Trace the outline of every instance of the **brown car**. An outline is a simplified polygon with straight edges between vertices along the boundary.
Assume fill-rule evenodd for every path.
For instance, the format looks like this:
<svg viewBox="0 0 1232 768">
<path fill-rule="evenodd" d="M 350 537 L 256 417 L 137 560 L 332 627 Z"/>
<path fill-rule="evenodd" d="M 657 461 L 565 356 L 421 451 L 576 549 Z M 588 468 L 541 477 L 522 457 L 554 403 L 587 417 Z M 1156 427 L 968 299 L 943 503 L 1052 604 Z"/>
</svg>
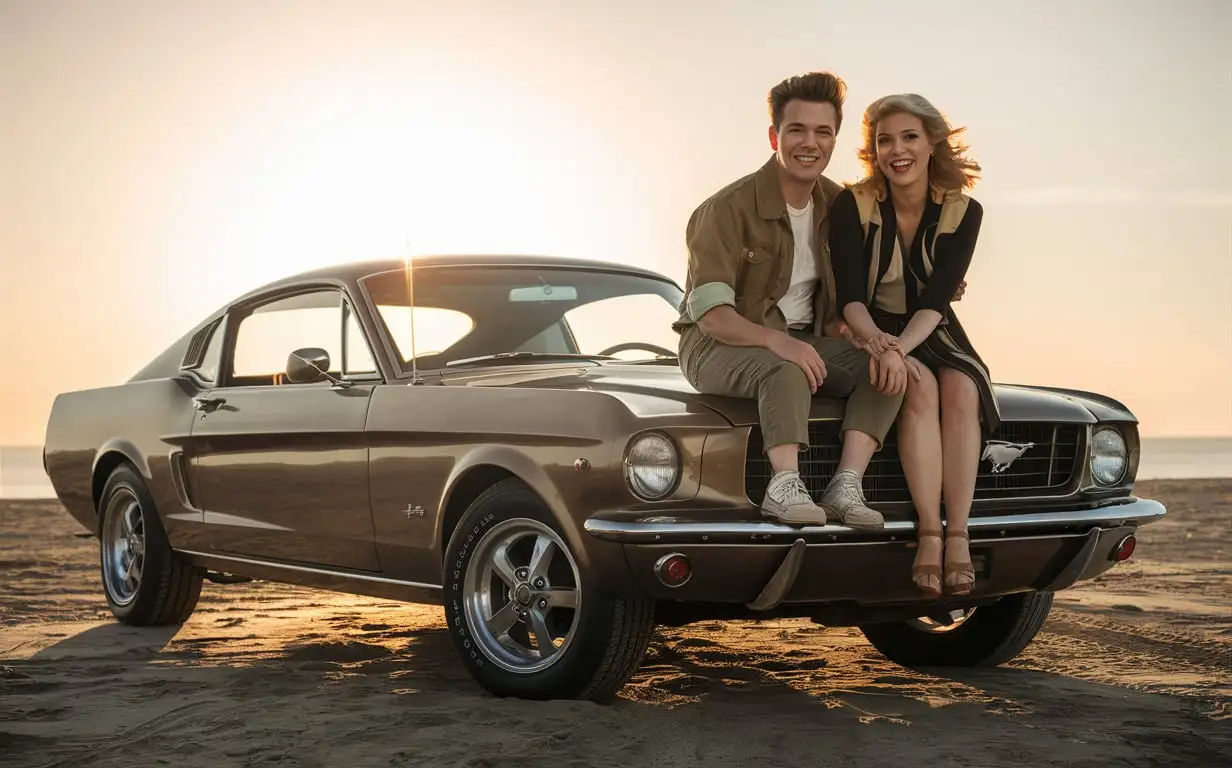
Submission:
<svg viewBox="0 0 1232 768">
<path fill-rule="evenodd" d="M 294 276 L 249 293 L 215 312 L 122 385 L 59 395 L 45 435 L 45 467 L 60 499 L 74 517 L 98 536 L 106 601 L 119 620 L 136 625 L 179 624 L 193 612 L 203 581 L 266 580 L 441 605 L 461 659 L 482 687 L 498 696 L 611 698 L 637 669 L 655 625 L 728 618 L 807 617 L 829 626 L 859 626 L 875 648 L 902 665 L 997 665 L 1019 654 L 1043 625 L 1056 591 L 1096 576 L 1132 555 L 1137 527 L 1162 518 L 1162 505 L 1132 495 L 1140 452 L 1135 418 L 1122 404 L 1102 395 L 1040 387 L 999 385 L 1003 424 L 983 452 L 970 528 L 977 586 L 968 597 L 922 600 L 910 579 L 916 522 L 892 435 L 866 472 L 867 499 L 888 519 L 884 531 L 860 531 L 837 525 L 796 528 L 767 521 L 757 509 L 769 478 L 754 401 L 700 395 L 681 377 L 671 325 L 682 297 L 681 287 L 657 273 L 624 265 L 552 258 L 457 256 L 343 265 Z M 817 398 L 809 429 L 816 446 L 800 458 L 807 484 L 819 493 L 837 465 L 842 401 Z"/>
</svg>

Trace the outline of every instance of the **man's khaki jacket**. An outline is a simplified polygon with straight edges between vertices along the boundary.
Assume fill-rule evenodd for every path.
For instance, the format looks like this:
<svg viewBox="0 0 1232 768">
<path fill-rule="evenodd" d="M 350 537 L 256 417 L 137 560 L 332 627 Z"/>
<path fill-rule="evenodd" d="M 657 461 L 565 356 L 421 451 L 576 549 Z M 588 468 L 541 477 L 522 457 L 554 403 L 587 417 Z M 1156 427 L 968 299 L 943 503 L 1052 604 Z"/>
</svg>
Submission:
<svg viewBox="0 0 1232 768">
<path fill-rule="evenodd" d="M 773 155 L 762 168 L 724 187 L 700 205 L 691 216 L 686 229 L 688 264 L 684 302 L 674 328 L 678 331 L 698 321 L 708 310 L 725 304 L 733 306 L 738 313 L 751 322 L 784 331 L 785 319 L 777 304 L 789 288 L 794 257 L 794 239 L 785 202 L 778 181 L 777 160 Z M 813 332 L 820 336 L 825 326 L 838 317 L 828 241 L 830 204 L 844 188 L 823 176 L 813 190 L 813 223 L 816 233 L 815 257 L 819 282 L 815 293 Z"/>
</svg>

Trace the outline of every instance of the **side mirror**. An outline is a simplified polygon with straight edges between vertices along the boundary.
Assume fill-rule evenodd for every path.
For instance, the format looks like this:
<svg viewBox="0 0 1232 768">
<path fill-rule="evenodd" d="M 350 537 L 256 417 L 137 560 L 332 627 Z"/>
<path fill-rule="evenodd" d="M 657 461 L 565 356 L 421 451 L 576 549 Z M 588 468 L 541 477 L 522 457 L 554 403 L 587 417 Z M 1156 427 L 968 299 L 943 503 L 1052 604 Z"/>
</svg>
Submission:
<svg viewBox="0 0 1232 768">
<path fill-rule="evenodd" d="M 286 369 L 286 377 L 289 382 L 297 384 L 312 383 L 329 379 L 327 372 L 330 366 L 330 358 L 328 352 L 320 348 L 301 348 L 291 353 L 288 358 Z"/>
</svg>

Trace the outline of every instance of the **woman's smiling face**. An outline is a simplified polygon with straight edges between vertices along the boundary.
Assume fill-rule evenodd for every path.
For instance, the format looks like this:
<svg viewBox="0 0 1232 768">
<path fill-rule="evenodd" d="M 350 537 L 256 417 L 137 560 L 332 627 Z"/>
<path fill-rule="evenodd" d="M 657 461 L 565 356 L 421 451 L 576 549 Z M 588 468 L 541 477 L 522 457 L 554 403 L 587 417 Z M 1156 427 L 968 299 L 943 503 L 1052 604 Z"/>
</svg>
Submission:
<svg viewBox="0 0 1232 768">
<path fill-rule="evenodd" d="M 877 165 L 891 185 L 905 187 L 915 184 L 923 177 L 927 177 L 929 158 L 933 150 L 922 121 L 918 116 L 904 112 L 896 112 L 881 119 L 878 124 L 876 138 Z"/>
</svg>

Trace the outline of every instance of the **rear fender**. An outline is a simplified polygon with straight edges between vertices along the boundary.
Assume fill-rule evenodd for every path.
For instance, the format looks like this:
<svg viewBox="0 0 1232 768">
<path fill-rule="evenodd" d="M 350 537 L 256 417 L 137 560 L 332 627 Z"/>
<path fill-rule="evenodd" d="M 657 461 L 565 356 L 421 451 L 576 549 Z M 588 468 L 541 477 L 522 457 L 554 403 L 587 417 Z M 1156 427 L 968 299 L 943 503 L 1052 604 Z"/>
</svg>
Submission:
<svg viewBox="0 0 1232 768">
<path fill-rule="evenodd" d="M 123 439 L 112 439 L 104 444 L 96 454 L 91 469 L 91 497 L 96 518 L 101 514 L 100 503 L 103 490 L 110 476 L 116 468 L 125 463 L 131 464 L 148 486 L 152 480 L 152 473 L 143 455 L 131 441 Z"/>
<path fill-rule="evenodd" d="M 134 466 L 144 480 L 150 481 L 152 476 L 149 466 L 143 455 L 131 441 L 119 438 L 110 440 L 103 444 L 97 452 L 92 467 L 92 477 L 98 482 L 101 474 L 104 484 L 107 477 L 114 469 L 117 461 L 126 461 Z"/>
</svg>

